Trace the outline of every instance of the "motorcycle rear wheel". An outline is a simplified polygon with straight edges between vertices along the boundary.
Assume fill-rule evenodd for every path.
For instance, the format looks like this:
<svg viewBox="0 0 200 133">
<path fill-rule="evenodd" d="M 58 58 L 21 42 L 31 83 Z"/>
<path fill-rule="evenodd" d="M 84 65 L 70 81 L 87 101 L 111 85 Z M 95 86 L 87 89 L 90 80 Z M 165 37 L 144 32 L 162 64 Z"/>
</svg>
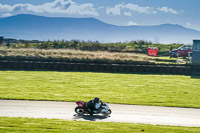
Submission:
<svg viewBox="0 0 200 133">
<path fill-rule="evenodd" d="M 83 115 L 85 111 L 84 110 L 82 107 L 78 106 L 75 108 L 75 112 L 79 115 Z"/>
</svg>

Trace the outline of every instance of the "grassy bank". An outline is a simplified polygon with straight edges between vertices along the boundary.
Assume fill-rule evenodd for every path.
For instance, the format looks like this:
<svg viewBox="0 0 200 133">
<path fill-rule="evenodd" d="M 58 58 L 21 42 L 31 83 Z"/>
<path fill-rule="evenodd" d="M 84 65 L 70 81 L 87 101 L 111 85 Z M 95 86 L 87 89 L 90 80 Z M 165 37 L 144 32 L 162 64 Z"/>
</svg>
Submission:
<svg viewBox="0 0 200 133">
<path fill-rule="evenodd" d="M 32 61 L 61 62 L 79 62 L 86 63 L 90 62 L 95 63 L 118 63 L 129 64 L 133 64 L 137 62 L 152 63 L 175 63 L 177 59 L 170 59 L 168 55 L 168 57 L 151 57 L 146 54 L 134 53 L 113 52 L 97 51 L 83 51 L 79 50 L 61 49 L 50 49 L 52 50 L 44 49 L 29 49 L 31 48 L 25 49 L 19 49 L 9 48 L 9 49 L 2 47 L 0 47 L 0 60 L 19 61 Z"/>
<path fill-rule="evenodd" d="M 103 132 L 106 133 L 113 132 L 118 133 L 122 132 L 131 133 L 139 132 L 156 133 L 164 133 L 168 132 L 173 133 L 186 133 L 190 132 L 191 133 L 195 133 L 200 132 L 200 128 L 188 127 L 184 127 L 166 126 L 152 125 L 142 124 L 122 123 L 101 122 L 90 122 L 72 121 L 53 119 L 41 119 L 21 118 L 14 118 L 0 117 L 0 132 L 8 133 L 13 132 L 17 133 L 26 132 L 33 133 L 37 132 L 41 133 L 45 132 L 63 132 L 61 133 L 67 132 L 74 133 L 78 132 L 82 132 L 89 133 L 87 132 L 94 133 L 99 133 Z"/>
<path fill-rule="evenodd" d="M 111 103 L 130 104 L 149 105 L 166 106 L 189 107 L 193 107 L 200 108 L 200 88 L 199 90 L 200 82 L 200 78 L 192 78 L 189 76 L 163 75 L 127 74 L 105 73 L 77 72 L 66 72 L 32 71 L 0 71 L 0 99 L 16 99 L 39 100 L 45 100 L 68 101 L 72 101 L 83 100 L 87 101 L 97 96 L 101 98 L 104 101 Z"/>
</svg>

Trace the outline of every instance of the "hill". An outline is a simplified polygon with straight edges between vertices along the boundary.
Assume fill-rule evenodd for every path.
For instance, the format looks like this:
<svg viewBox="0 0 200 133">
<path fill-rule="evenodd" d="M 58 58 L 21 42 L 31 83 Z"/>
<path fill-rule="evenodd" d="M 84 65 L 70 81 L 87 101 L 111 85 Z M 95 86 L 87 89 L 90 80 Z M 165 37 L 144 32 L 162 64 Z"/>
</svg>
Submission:
<svg viewBox="0 0 200 133">
<path fill-rule="evenodd" d="M 47 17 L 25 14 L 21 14 L 19 15 L 13 16 L 0 19 L 0 34 L 7 38 L 11 38 L 31 40 L 59 40 L 63 39 L 67 40 L 76 39 L 88 41 L 89 40 L 93 41 L 108 42 L 114 42 L 138 40 L 145 40 L 154 42 L 165 43 L 163 44 L 172 43 L 192 43 L 192 39 L 200 39 L 200 31 L 198 31 L 186 28 L 180 25 L 166 24 L 159 25 L 153 26 L 117 26 L 105 23 L 101 21 L 94 18 L 67 18 L 51 17 Z"/>
</svg>

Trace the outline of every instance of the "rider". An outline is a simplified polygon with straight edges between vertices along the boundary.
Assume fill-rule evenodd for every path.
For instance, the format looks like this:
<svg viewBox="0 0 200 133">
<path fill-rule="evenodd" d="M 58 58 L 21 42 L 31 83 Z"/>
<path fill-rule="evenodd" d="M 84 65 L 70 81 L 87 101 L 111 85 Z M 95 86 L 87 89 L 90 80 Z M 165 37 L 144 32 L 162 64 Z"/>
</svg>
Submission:
<svg viewBox="0 0 200 133">
<path fill-rule="evenodd" d="M 95 106 L 97 104 L 103 105 L 103 102 L 97 97 L 93 98 L 95 99 L 89 101 L 88 103 L 87 101 L 86 108 L 86 109 L 91 116 L 93 115 L 93 111 L 96 109 Z"/>
</svg>

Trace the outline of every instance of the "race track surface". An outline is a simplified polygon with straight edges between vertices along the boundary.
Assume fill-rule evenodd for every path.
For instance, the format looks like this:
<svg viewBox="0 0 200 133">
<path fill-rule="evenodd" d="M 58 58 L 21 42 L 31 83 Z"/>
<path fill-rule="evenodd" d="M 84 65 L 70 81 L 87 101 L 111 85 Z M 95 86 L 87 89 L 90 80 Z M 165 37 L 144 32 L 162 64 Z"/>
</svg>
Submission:
<svg viewBox="0 0 200 133">
<path fill-rule="evenodd" d="M 14 100 L 0 100 L 0 116 L 13 117 L 19 117 L 42 118 L 51 118 L 71 120 L 89 121 L 110 122 L 118 122 L 135 123 L 139 123 L 159 125 L 185 126 L 192 127 L 200 127 L 200 109 L 186 108 L 161 107 L 155 106 L 148 106 L 132 105 L 110 104 L 109 105 L 112 111 L 111 117 L 106 117 L 99 115 L 91 116 L 87 115 L 83 116 L 74 116 L 75 112 L 73 111 L 76 106 L 76 102 L 64 102 L 42 101 L 36 101 Z"/>
</svg>

